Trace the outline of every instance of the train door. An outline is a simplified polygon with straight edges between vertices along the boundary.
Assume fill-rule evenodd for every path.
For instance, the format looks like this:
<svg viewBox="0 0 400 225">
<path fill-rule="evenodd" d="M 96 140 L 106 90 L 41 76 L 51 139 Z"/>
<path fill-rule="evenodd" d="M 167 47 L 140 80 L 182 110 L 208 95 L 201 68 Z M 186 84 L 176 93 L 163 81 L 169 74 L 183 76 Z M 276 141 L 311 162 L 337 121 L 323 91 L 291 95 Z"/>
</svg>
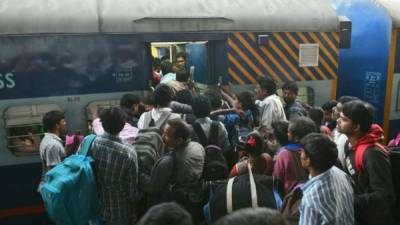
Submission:
<svg viewBox="0 0 400 225">
<path fill-rule="evenodd" d="M 201 83 L 207 83 L 208 78 L 207 76 L 208 72 L 207 61 L 207 42 L 198 42 L 194 43 L 189 43 L 185 45 L 185 51 L 187 54 L 187 65 L 189 66 L 189 70 L 191 75 L 192 76 L 194 81 Z"/>
</svg>

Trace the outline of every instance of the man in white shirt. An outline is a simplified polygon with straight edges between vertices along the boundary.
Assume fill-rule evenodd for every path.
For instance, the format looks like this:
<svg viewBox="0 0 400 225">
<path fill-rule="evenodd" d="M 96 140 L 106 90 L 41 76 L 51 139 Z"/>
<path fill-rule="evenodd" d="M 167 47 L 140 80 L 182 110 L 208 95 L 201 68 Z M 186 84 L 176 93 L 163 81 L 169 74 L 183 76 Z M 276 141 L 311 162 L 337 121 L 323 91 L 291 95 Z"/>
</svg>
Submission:
<svg viewBox="0 0 400 225">
<path fill-rule="evenodd" d="M 256 98 L 259 100 L 258 104 L 260 112 L 260 125 L 271 129 L 271 123 L 274 121 L 286 120 L 285 112 L 281 101 L 278 95 L 276 95 L 276 85 L 275 81 L 270 78 L 265 77 L 265 78 L 260 79 L 255 89 L 256 94 Z"/>
<path fill-rule="evenodd" d="M 154 92 L 154 100 L 157 108 L 154 108 L 150 111 L 142 114 L 139 119 L 138 126 L 139 130 L 154 126 L 156 126 L 163 129 L 166 121 L 172 119 L 176 118 L 180 118 L 180 114 L 172 113 L 172 109 L 169 106 L 172 100 L 173 96 L 173 91 L 168 85 L 164 84 L 159 84 L 156 88 Z"/>
<path fill-rule="evenodd" d="M 66 133 L 66 123 L 64 114 L 60 111 L 55 110 L 46 113 L 43 117 L 42 121 L 45 134 L 40 144 L 40 156 L 42 163 L 42 179 L 38 189 L 40 191 L 41 187 L 43 183 L 43 179 L 46 172 L 55 166 L 62 161 L 65 157 L 67 155 L 65 151 L 63 142 L 60 137 Z"/>
</svg>

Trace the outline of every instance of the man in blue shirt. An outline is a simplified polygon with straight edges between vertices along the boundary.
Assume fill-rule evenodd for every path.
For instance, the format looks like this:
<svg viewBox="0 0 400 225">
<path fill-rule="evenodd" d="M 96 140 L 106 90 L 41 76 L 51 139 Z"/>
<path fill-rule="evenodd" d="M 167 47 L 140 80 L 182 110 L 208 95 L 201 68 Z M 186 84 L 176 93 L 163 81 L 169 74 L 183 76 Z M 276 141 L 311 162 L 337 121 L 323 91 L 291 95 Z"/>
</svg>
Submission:
<svg viewBox="0 0 400 225">
<path fill-rule="evenodd" d="M 302 139 L 301 144 L 301 162 L 303 167 L 307 169 L 310 175 L 309 181 L 302 187 L 303 195 L 300 207 L 300 218 L 299 225 L 354 225 L 353 192 L 349 177 L 345 173 L 334 166 L 337 160 L 338 153 L 335 145 L 326 135 L 314 133 L 311 133 Z"/>
</svg>

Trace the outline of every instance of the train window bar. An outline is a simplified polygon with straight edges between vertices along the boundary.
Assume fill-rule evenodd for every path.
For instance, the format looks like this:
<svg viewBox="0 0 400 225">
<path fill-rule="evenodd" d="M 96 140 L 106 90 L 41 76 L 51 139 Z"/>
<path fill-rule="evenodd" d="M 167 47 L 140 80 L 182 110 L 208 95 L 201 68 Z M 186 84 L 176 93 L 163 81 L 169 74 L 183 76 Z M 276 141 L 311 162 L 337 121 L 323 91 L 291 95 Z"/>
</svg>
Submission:
<svg viewBox="0 0 400 225">
<path fill-rule="evenodd" d="M 4 125 L 5 123 L 7 146 L 8 150 L 16 156 L 24 156 L 39 155 L 39 148 L 41 139 L 44 135 L 42 123 L 42 118 L 45 113 L 49 111 L 56 110 L 62 111 L 58 105 L 54 104 L 34 104 L 30 105 L 26 105 L 12 106 L 8 108 L 4 111 Z"/>
</svg>

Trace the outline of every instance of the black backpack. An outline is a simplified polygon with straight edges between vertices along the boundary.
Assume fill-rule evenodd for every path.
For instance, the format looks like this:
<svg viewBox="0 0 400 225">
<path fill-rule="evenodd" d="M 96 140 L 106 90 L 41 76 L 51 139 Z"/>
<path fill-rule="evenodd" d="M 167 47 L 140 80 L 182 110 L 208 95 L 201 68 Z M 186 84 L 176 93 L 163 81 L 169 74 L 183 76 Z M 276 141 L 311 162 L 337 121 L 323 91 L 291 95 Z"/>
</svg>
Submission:
<svg viewBox="0 0 400 225">
<path fill-rule="evenodd" d="M 387 148 L 391 151 L 389 156 L 391 164 L 392 174 L 392 178 L 394 189 L 396 202 L 393 210 L 393 214 L 396 220 L 396 221 L 400 222 L 400 214 L 399 216 L 400 208 L 400 146 L 396 146 L 392 147 L 390 146 Z"/>
<path fill-rule="evenodd" d="M 195 122 L 193 126 L 196 134 L 199 140 L 200 144 L 202 144 L 205 149 L 205 159 L 203 171 L 203 179 L 206 181 L 210 181 L 226 179 L 228 175 L 228 169 L 227 162 L 224 156 L 222 149 L 218 145 L 218 139 L 219 121 L 213 121 L 210 129 L 209 138 L 207 139 L 201 126 L 198 122 Z"/>
</svg>

